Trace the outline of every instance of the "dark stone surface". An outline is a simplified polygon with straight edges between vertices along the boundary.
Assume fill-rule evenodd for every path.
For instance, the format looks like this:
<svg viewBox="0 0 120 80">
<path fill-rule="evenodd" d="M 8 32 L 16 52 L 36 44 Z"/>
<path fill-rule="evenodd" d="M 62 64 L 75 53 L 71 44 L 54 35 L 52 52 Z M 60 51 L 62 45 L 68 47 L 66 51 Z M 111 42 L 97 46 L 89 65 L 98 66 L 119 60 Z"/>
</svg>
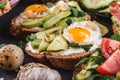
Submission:
<svg viewBox="0 0 120 80">
<path fill-rule="evenodd" d="M 12 9 L 9 13 L 4 15 L 1 17 L 0 18 L 0 44 L 2 43 L 6 44 L 4 43 L 9 44 L 9 43 L 16 44 L 22 39 L 15 38 L 10 35 L 9 30 L 10 25 L 11 21 L 11 19 L 18 15 L 21 11 L 22 12 L 27 5 L 35 3 L 36 2 L 34 2 L 31 0 L 21 0 L 17 6 Z M 110 18 L 108 18 L 100 17 L 100 16 L 96 18 L 96 15 L 92 14 L 90 15 L 92 15 L 92 19 L 95 19 L 101 23 L 105 25 L 110 29 L 109 34 L 105 35 L 108 37 L 110 37 L 112 33 L 111 25 L 111 21 Z M 13 71 L 11 72 L 5 71 L 1 69 L 0 70 L 0 78 L 2 78 L 3 76 L 4 80 L 13 80 L 17 74 L 18 71 Z M 59 71 L 61 75 L 63 80 L 73 80 L 71 79 L 72 77 L 72 71 L 59 69 L 53 68 Z M 29 57 L 29 56 L 25 54 L 25 57 L 24 64 L 30 62 L 34 61 Z"/>
</svg>

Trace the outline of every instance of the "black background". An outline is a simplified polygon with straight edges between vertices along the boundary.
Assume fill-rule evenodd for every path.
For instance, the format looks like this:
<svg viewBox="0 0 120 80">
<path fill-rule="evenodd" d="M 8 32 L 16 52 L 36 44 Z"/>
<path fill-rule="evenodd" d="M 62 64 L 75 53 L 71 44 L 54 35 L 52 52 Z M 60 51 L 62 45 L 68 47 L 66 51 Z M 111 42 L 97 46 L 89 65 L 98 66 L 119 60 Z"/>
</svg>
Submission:
<svg viewBox="0 0 120 80">
<path fill-rule="evenodd" d="M 6 14 L 1 17 L 0 18 L 0 44 L 4 43 L 5 44 L 16 44 L 22 39 L 16 38 L 10 35 L 9 30 L 12 17 L 13 18 L 18 15 L 19 15 L 19 13 L 23 11 L 25 7 L 31 4 L 35 3 L 37 3 L 32 1 L 32 0 L 21 0 L 17 6 L 13 8 L 10 12 Z M 93 21 L 94 19 L 96 20 L 103 24 L 109 28 L 109 33 L 104 37 L 110 37 L 112 33 L 112 29 L 111 26 L 112 24 L 110 18 L 107 18 L 103 16 L 99 16 L 93 13 L 89 13 L 92 17 Z M 18 71 L 13 71 L 11 72 L 5 71 L 1 69 L 0 70 L 0 78 L 4 78 L 4 80 L 13 80 L 16 76 Z M 59 71 L 61 75 L 63 80 L 73 80 L 71 79 L 72 77 L 72 71 L 59 69 L 53 68 Z M 23 64 L 34 61 L 26 54 L 25 55 L 25 59 Z"/>
</svg>

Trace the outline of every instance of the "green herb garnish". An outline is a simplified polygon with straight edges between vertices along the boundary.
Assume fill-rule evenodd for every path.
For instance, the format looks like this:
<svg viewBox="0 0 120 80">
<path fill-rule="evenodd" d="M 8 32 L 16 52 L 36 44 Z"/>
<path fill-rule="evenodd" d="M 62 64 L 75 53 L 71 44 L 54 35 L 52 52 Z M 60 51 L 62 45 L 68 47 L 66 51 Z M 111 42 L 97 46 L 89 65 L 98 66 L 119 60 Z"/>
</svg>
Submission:
<svg viewBox="0 0 120 80">
<path fill-rule="evenodd" d="M 73 23 L 72 18 L 71 20 L 70 18 L 66 20 L 67 25 L 69 25 Z"/>
<path fill-rule="evenodd" d="M 87 51 L 93 46 L 91 45 L 86 45 L 81 47 L 86 51 Z"/>
<path fill-rule="evenodd" d="M 28 35 L 26 38 L 26 40 L 27 42 L 32 41 L 35 39 L 36 39 L 37 36 L 36 35 L 32 33 L 33 34 Z"/>
<path fill-rule="evenodd" d="M 19 47 L 24 50 L 25 49 L 25 45 L 27 43 L 23 41 L 19 41 L 18 44 Z"/>
<path fill-rule="evenodd" d="M 113 35 L 112 34 L 111 39 L 115 40 L 120 41 L 120 35 Z"/>
<path fill-rule="evenodd" d="M 95 74 L 93 75 L 92 75 L 86 78 L 86 80 L 95 80 L 95 78 L 102 76 L 99 74 Z"/>
<path fill-rule="evenodd" d="M 86 57 L 82 59 L 74 66 L 77 66 L 85 63 L 90 59 Z"/>
<path fill-rule="evenodd" d="M 104 75 L 106 76 L 102 76 L 98 79 L 101 80 L 114 80 L 115 78 L 115 76 L 113 75 Z"/>
<path fill-rule="evenodd" d="M 69 44 L 69 47 L 78 48 L 82 47 L 78 44 Z"/>
<path fill-rule="evenodd" d="M 73 16 L 78 17 L 84 17 L 86 14 L 83 12 L 78 10 L 77 7 L 71 6 L 70 6 L 72 13 Z"/>
</svg>

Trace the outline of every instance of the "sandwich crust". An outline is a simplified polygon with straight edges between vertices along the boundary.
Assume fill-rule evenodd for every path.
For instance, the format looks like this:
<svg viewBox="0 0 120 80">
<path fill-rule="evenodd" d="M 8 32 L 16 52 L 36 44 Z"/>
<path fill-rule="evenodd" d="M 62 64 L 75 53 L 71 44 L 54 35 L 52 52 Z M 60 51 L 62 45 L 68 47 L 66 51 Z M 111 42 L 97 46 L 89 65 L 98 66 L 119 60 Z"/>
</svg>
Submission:
<svg viewBox="0 0 120 80">
<path fill-rule="evenodd" d="M 37 62 L 39 62 L 46 65 L 50 65 L 50 63 L 48 59 L 46 58 L 45 54 L 35 53 L 32 52 L 26 48 L 25 47 L 25 52 L 32 58 Z M 28 47 L 28 45 L 25 46 Z"/>
<path fill-rule="evenodd" d="M 73 80 L 75 80 L 75 75 L 79 73 L 81 69 L 81 65 L 80 65 L 76 67 L 73 72 L 72 79 Z"/>
<path fill-rule="evenodd" d="M 19 37 L 24 38 L 28 35 L 32 33 L 35 33 L 39 31 L 39 30 L 32 29 L 26 28 L 24 28 L 16 24 L 16 18 L 17 18 L 16 16 L 13 20 L 12 18 L 10 30 L 11 35 L 16 36 L 14 37 Z"/>
<path fill-rule="evenodd" d="M 46 54 L 47 59 L 50 60 L 51 64 L 56 67 L 59 68 L 65 69 L 68 70 L 73 70 L 75 66 L 80 60 L 81 59 L 89 55 L 91 52 L 84 52 L 86 53 L 81 53 L 69 55 L 63 55 L 65 56 L 61 55 L 53 55 L 49 53 Z"/>
</svg>

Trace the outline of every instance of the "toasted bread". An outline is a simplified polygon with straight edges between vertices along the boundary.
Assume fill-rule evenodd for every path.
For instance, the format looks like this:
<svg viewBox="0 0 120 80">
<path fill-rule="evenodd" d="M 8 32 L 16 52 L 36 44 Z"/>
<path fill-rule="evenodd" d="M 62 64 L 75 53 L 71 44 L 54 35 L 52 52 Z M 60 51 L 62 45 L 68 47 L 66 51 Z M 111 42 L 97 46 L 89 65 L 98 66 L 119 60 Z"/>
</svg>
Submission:
<svg viewBox="0 0 120 80">
<path fill-rule="evenodd" d="M 72 79 L 73 80 L 75 80 L 75 76 L 79 73 L 81 69 L 81 65 L 80 65 L 76 67 L 73 72 Z"/>
<path fill-rule="evenodd" d="M 50 62 L 52 63 L 52 65 L 58 68 L 67 69 L 65 70 L 70 70 L 74 69 L 75 65 L 79 62 L 79 60 L 89 55 L 90 53 L 91 52 L 87 52 L 83 53 L 76 54 L 68 55 L 64 55 L 66 56 L 60 55 L 54 55 L 47 53 L 49 54 L 46 54 L 47 59 L 51 61 Z"/>
<path fill-rule="evenodd" d="M 31 33 L 35 33 L 39 31 L 40 30 L 33 29 L 29 28 L 31 29 L 27 28 L 24 28 L 19 25 L 16 24 L 16 18 L 17 18 L 16 16 L 13 20 L 12 18 L 10 30 L 11 35 L 16 36 L 14 37 L 19 37 L 24 38 Z"/>
<path fill-rule="evenodd" d="M 31 57 L 37 62 L 38 62 L 48 65 L 50 64 L 49 60 L 46 58 L 45 54 L 35 53 L 34 53 L 27 49 L 27 47 L 30 45 L 26 45 L 26 46 L 25 50 L 27 54 Z"/>
<path fill-rule="evenodd" d="M 44 53 L 36 53 L 38 52 L 34 53 L 36 52 L 33 53 L 30 49 L 29 51 L 28 46 L 31 46 L 27 44 L 25 50 L 28 55 L 35 59 L 35 61 L 48 65 L 51 63 L 52 65 L 58 68 L 67 69 L 65 70 L 70 70 L 74 69 L 75 64 L 77 64 L 81 58 L 82 60 L 82 58 L 87 56 L 92 52 L 79 53 L 78 55 L 78 53 L 70 55 L 63 55 L 65 56 L 61 55 L 53 55 L 48 52 Z"/>
</svg>

